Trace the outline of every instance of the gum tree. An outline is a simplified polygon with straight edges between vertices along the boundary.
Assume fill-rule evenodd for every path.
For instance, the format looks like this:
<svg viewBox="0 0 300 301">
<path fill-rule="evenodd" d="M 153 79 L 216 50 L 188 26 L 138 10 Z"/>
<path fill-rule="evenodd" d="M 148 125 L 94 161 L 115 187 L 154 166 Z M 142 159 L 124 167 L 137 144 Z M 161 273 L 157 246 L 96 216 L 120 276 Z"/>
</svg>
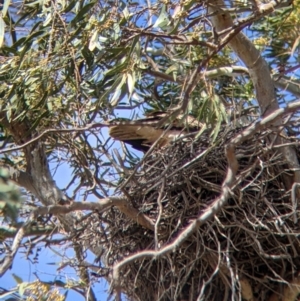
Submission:
<svg viewBox="0 0 300 301">
<path fill-rule="evenodd" d="M 287 137 L 297 138 L 297 114 L 300 104 L 296 101 L 299 97 L 299 1 L 183 1 L 33 1 L 16 2 L 4 0 L 0 20 L 0 49 L 1 153 L 1 166 L 21 189 L 23 200 L 17 221 L 4 213 L 0 230 L 2 248 L 0 272 L 1 277 L 13 264 L 17 252 L 26 249 L 48 248 L 59 244 L 62 249 L 72 248 L 75 258 L 63 264 L 75 268 L 79 281 L 71 286 L 89 300 L 98 300 L 94 290 L 100 278 L 105 278 L 111 285 L 110 293 L 118 300 L 123 292 L 133 300 L 146 300 L 139 292 L 139 278 L 152 277 L 141 275 L 137 267 L 135 283 L 124 283 L 128 266 L 140 267 L 146 259 L 150 272 L 151 261 L 166 260 L 177 252 L 184 252 L 189 237 L 216 216 L 230 198 L 239 173 L 234 149 L 259 131 L 278 126 L 281 134 L 268 133 L 268 139 L 286 165 L 281 165 L 283 188 L 297 204 L 297 185 L 300 181 L 299 166 L 296 147 Z M 108 137 L 106 129 L 112 119 L 130 118 L 135 119 L 151 111 L 168 111 L 171 119 L 181 114 L 191 114 L 205 125 L 196 136 L 195 141 L 209 129 L 207 149 L 217 149 L 220 132 L 228 125 L 249 125 L 249 129 L 226 144 L 226 172 L 213 199 L 222 201 L 191 217 L 175 231 L 172 227 L 169 239 L 159 239 L 160 214 L 150 215 L 139 204 L 129 201 L 133 188 L 139 193 L 139 186 L 125 186 L 142 165 L 141 155 L 115 143 Z M 254 290 L 253 283 L 239 271 L 230 270 L 228 297 L 250 300 L 279 297 L 275 291 L 291 294 L 290 300 L 296 300 L 298 292 L 296 274 L 281 277 L 266 275 L 278 283 L 265 296 Z M 223 269 L 221 264 L 200 283 L 189 284 L 186 296 L 178 283 L 161 283 L 159 276 L 148 300 L 194 300 L 209 296 L 206 285 Z M 115 215 L 116 221 L 122 220 L 124 233 L 130 228 L 127 224 L 134 223 L 137 231 L 146 231 L 155 243 L 145 246 L 110 251 L 108 245 L 116 249 L 111 222 Z M 62 190 L 55 180 L 55 171 L 66 165 L 70 175 L 69 183 Z M 177 281 L 185 281 L 192 275 L 190 270 L 184 268 Z M 157 265 L 160 277 L 171 272 L 162 265 Z M 163 181 L 156 200 L 159 208 L 164 185 Z M 225 255 L 220 251 L 219 262 L 226 261 Z M 291 285 L 293 294 L 285 288 Z M 71 287 L 66 282 L 62 287 Z M 174 272 L 179 268 L 174 264 Z"/>
</svg>

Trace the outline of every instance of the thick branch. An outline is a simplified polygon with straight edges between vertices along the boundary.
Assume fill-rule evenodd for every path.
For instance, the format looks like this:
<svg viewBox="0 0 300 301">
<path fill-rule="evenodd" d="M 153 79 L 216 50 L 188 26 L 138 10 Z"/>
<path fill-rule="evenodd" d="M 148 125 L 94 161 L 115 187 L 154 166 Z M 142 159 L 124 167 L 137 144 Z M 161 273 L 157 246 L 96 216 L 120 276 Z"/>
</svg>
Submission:
<svg viewBox="0 0 300 301">
<path fill-rule="evenodd" d="M 273 80 L 270 73 L 269 67 L 267 63 L 253 44 L 241 31 L 230 40 L 228 44 L 237 55 L 249 69 L 249 73 L 254 85 L 258 102 L 260 107 L 262 116 L 267 116 L 279 108 L 279 105 L 276 98 L 275 88 Z M 217 33 L 221 36 L 229 30 L 233 30 L 235 26 L 230 14 L 222 9 L 226 7 L 224 0 L 216 0 L 213 5 L 209 7 L 209 11 L 212 15 L 211 19 L 213 24 L 216 29 Z M 290 189 L 294 182 L 300 182 L 300 171 L 298 159 L 294 147 L 285 147 L 280 150 L 283 154 L 291 170 L 295 170 L 293 180 L 288 175 L 284 177 L 286 189 Z M 291 2 L 279 1 L 272 1 L 265 5 L 260 5 L 257 9 L 256 14 L 264 14 L 272 12 L 277 5 L 288 4 Z M 281 144 L 284 139 L 277 137 L 276 140 L 276 144 Z M 282 120 L 277 120 L 276 125 L 280 125 Z"/>
<path fill-rule="evenodd" d="M 275 79 L 275 85 L 276 87 L 289 92 L 293 94 L 294 96 L 299 97 L 300 97 L 300 86 L 299 82 L 298 82 L 291 80 L 287 77 L 280 77 L 277 79 Z"/>
<path fill-rule="evenodd" d="M 102 211 L 114 206 L 116 207 L 129 218 L 135 221 L 142 226 L 153 231 L 154 231 L 154 224 L 152 220 L 142 213 L 136 209 L 132 207 L 127 199 L 123 197 L 110 197 L 108 198 L 102 199 L 97 202 L 73 202 L 72 204 L 63 206 L 59 205 L 49 205 L 51 206 L 37 208 L 34 213 L 36 217 L 40 215 L 50 214 L 59 215 L 66 214 L 75 211 L 91 210 L 91 211 L 95 210 Z"/>
<path fill-rule="evenodd" d="M 2 264 L 0 267 L 0 276 L 1 278 L 8 269 L 9 269 L 13 262 L 13 260 L 21 244 L 23 238 L 25 234 L 25 230 L 28 225 L 31 222 L 28 222 L 21 227 L 16 234 L 10 251 L 5 257 L 3 260 Z"/>
<path fill-rule="evenodd" d="M 269 68 L 266 62 L 250 40 L 241 31 L 238 34 L 234 36 L 228 44 L 247 67 L 254 85 L 257 97 L 257 100 L 260 106 L 262 112 L 262 116 L 265 116 L 277 109 L 279 106 L 276 97 L 274 83 L 271 77 Z M 224 0 L 218 0 L 214 2 L 214 6 L 209 7 L 209 11 L 212 15 L 211 19 L 216 29 L 217 33 L 224 32 L 229 29 L 234 27 L 233 21 L 229 13 L 222 10 L 226 7 Z"/>
</svg>

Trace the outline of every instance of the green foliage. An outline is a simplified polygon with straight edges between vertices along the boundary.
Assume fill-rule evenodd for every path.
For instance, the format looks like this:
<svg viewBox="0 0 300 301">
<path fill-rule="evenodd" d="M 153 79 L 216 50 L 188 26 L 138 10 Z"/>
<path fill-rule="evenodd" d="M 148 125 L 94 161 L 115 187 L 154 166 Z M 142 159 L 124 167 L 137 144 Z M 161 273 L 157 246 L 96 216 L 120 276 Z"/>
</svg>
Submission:
<svg viewBox="0 0 300 301">
<path fill-rule="evenodd" d="M 265 48 L 266 55 L 272 63 L 278 65 L 279 71 L 283 71 L 291 58 L 294 56 L 296 49 L 299 49 L 300 13 L 300 1 L 296 0 L 291 7 L 279 11 L 267 16 L 263 22 L 255 23 L 254 29 L 260 34 L 259 38 L 255 41 L 259 46 Z M 299 50 L 297 52 L 299 55 Z"/>
<path fill-rule="evenodd" d="M 10 181 L 8 179 L 8 174 L 2 169 L 0 169 L 0 215 L 4 216 L 5 219 L 9 219 L 15 222 L 17 221 L 18 213 L 22 203 L 21 199 L 20 194 L 17 187 Z"/>
<path fill-rule="evenodd" d="M 12 275 L 17 284 L 17 288 L 11 290 L 6 293 L 0 295 L 4 298 L 5 297 L 13 296 L 12 300 L 37 301 L 62 301 L 66 300 L 68 294 L 68 290 L 72 287 L 72 284 L 66 284 L 60 281 L 48 282 L 42 282 L 38 280 L 31 282 L 24 282 L 22 278 L 17 275 L 13 273 Z M 64 288 L 65 292 L 64 294 L 58 289 L 59 287 Z"/>
<path fill-rule="evenodd" d="M 140 156 L 133 153 L 129 149 L 114 145 L 101 125 L 82 130 L 82 128 L 115 119 L 142 117 L 146 112 L 167 110 L 181 105 L 186 88 L 195 68 L 200 67 L 196 78 L 197 85 L 190 94 L 186 113 L 192 114 L 205 124 L 202 130 L 211 127 L 214 142 L 222 125 L 229 121 L 228 111 L 238 114 L 249 107 L 257 104 L 254 88 L 247 72 L 219 71 L 224 67 L 244 67 L 237 57 L 228 46 L 219 44 L 218 35 L 212 25 L 205 1 L 173 1 L 158 0 L 148 7 L 150 1 L 62 0 L 24 0 L 19 6 L 11 0 L 5 0 L 0 18 L 0 87 L 1 141 L 3 148 L 18 147 L 45 132 L 40 141 L 45 148 L 53 174 L 65 163 L 73 176 L 65 188 L 73 199 L 85 200 L 89 197 L 98 198 L 109 196 L 122 181 L 136 166 Z M 276 10 L 263 18 L 257 18 L 243 31 L 268 60 L 273 74 L 286 75 L 288 81 L 294 80 L 299 86 L 299 73 L 286 74 L 285 71 L 296 67 L 299 62 L 300 1 L 296 0 L 292 7 Z M 7 178 L 4 171 L 0 169 L 0 211 L 6 219 L 16 221 L 21 207 L 25 213 L 21 217 L 25 219 L 40 200 L 27 198 L 26 209 L 18 191 Z M 22 149 L 18 149 L 1 158 L 1 162 L 28 172 L 28 163 Z M 230 8 L 237 23 L 253 13 L 252 1 L 238 1 L 233 3 Z M 289 101 L 291 94 L 287 98 L 279 91 L 283 101 Z M 206 75 L 214 70 L 216 75 Z M 19 134 L 12 137 L 13 130 Z M 37 284 L 33 287 L 39 293 Z M 1 122 L 7 117 L 8 123 Z"/>
<path fill-rule="evenodd" d="M 0 52 L 1 59 L 0 70 L 0 107 L 10 121 L 20 121 L 27 127 L 26 138 L 21 136 L 18 143 L 22 143 L 27 139 L 50 128 L 58 130 L 79 127 L 96 122 L 106 121 L 116 117 L 141 116 L 147 111 L 164 110 L 178 106 L 183 98 L 183 92 L 195 67 L 202 64 L 195 88 L 190 95 L 187 112 L 195 116 L 213 130 L 212 136 L 216 137 L 220 125 L 228 122 L 227 111 L 234 110 L 239 112 L 250 106 L 256 105 L 254 89 L 247 73 L 242 73 L 234 76 L 228 71 L 218 75 L 218 68 L 240 66 L 239 61 L 229 47 L 225 46 L 213 55 L 210 46 L 216 40 L 216 34 L 204 15 L 208 12 L 204 4 L 191 1 L 182 1 L 177 4 L 158 0 L 150 10 L 145 2 L 82 1 L 64 0 L 55 1 L 24 1 L 17 14 L 8 0 L 4 4 L 3 18 L 6 32 Z M 77 181 L 93 186 L 97 178 L 108 174 L 107 159 L 102 158 L 108 151 L 103 149 L 107 142 L 105 137 L 96 137 L 96 145 L 91 145 L 87 137 L 96 136 L 94 132 L 87 135 L 79 133 L 74 140 L 71 136 L 54 135 L 45 137 L 45 146 L 51 162 L 69 161 L 68 157 L 72 156 L 71 168 Z M 281 68 L 288 58 L 286 50 L 280 51 L 275 46 L 280 44 L 287 46 L 290 53 L 297 53 L 297 30 L 291 29 L 295 24 L 298 29 L 299 1 L 295 1 L 293 7 L 277 11 L 257 21 L 251 28 L 247 28 L 244 32 L 249 35 L 253 32 L 251 39 L 270 57 L 271 67 L 275 70 Z M 9 159 L 9 164 L 24 168 L 26 164 L 20 153 Z M 247 2 L 236 4 L 237 9 L 246 10 L 251 8 Z M 10 129 L 6 127 L 3 131 L 4 140 L 10 136 Z M 216 75 L 211 77 L 205 75 L 207 71 L 216 71 Z M 84 168 L 82 162 L 86 163 Z"/>
</svg>

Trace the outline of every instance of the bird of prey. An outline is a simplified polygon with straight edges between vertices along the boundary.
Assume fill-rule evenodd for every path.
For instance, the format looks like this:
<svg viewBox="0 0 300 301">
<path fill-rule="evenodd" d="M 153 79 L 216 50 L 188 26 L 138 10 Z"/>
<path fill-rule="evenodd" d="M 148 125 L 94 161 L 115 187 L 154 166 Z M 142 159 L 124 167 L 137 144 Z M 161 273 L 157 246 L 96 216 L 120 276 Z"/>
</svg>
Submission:
<svg viewBox="0 0 300 301">
<path fill-rule="evenodd" d="M 201 128 L 202 124 L 192 116 L 188 115 L 180 115 L 165 122 L 161 125 L 162 119 L 170 115 L 170 113 L 162 112 L 154 112 L 147 115 L 144 119 L 140 119 L 133 121 L 113 121 L 109 127 L 109 135 L 115 139 L 131 145 L 135 149 L 145 152 L 156 142 L 156 146 L 160 148 L 168 145 L 177 138 L 192 132 L 197 132 Z"/>
</svg>

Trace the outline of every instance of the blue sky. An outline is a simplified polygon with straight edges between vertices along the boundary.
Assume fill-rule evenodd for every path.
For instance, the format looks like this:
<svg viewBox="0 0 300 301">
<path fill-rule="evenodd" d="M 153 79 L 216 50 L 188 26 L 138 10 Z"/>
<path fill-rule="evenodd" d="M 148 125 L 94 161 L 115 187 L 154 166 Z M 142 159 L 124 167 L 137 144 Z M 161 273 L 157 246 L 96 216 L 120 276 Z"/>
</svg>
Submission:
<svg viewBox="0 0 300 301">
<path fill-rule="evenodd" d="M 76 273 L 73 268 L 67 267 L 61 271 L 57 271 L 59 264 L 63 259 L 47 248 L 42 248 L 41 252 L 39 252 L 39 258 L 38 263 L 33 263 L 26 259 L 26 254 L 19 252 L 15 258 L 12 269 L 7 271 L 5 275 L 1 279 L 0 287 L 7 289 L 12 289 L 16 288 L 16 282 L 12 274 L 14 274 L 21 278 L 25 282 L 31 282 L 37 279 L 35 275 L 36 272 L 42 281 L 48 281 L 59 280 L 63 281 L 75 279 L 76 281 L 78 278 Z M 66 163 L 62 163 L 57 169 L 55 164 L 49 166 L 52 167 L 52 173 L 55 170 L 54 178 L 59 188 L 63 189 L 68 185 L 70 180 L 72 177 L 71 170 Z M 104 279 L 99 278 L 99 282 L 95 284 L 94 289 L 95 294 L 98 300 L 106 300 L 108 296 L 106 292 L 108 289 L 108 285 Z M 73 290 L 69 290 L 67 301 L 82 301 L 83 297 Z M 131 118 L 132 111 L 128 110 L 116 110 L 116 116 L 118 117 Z M 100 135 L 105 141 L 108 137 L 108 129 L 104 127 L 101 131 Z M 119 152 L 121 149 L 120 143 L 115 142 L 112 149 L 116 148 Z M 94 256 L 90 254 L 86 260 L 93 264 Z M 65 255 L 67 257 L 72 258 L 72 250 L 68 249 Z M 96 201 L 98 198 L 89 196 L 88 201 Z M 64 252 L 64 246 L 60 249 L 56 249 L 59 253 Z M 80 196 L 78 193 L 76 200 L 81 201 Z M 135 151 L 137 156 L 141 156 L 140 152 Z M 71 195 L 72 190 L 72 186 L 69 191 Z"/>
<path fill-rule="evenodd" d="M 1 279 L 0 287 L 7 289 L 12 289 L 16 287 L 16 282 L 13 276 L 15 274 L 20 277 L 21 277 L 24 282 L 31 282 L 37 279 L 34 273 L 38 275 L 42 281 L 47 281 L 62 280 L 60 281 L 72 280 L 76 281 L 78 278 L 74 269 L 68 267 L 64 268 L 61 272 L 57 271 L 59 264 L 63 259 L 47 248 L 42 248 L 41 252 L 39 252 L 39 258 L 38 263 L 33 263 L 26 259 L 26 254 L 19 252 L 15 258 L 12 269 L 8 270 L 4 276 Z M 67 165 L 63 164 L 56 170 L 55 179 L 59 187 L 63 188 L 67 185 L 71 178 L 71 172 Z M 107 296 L 106 292 L 108 288 L 107 284 L 103 279 L 99 279 L 99 283 L 94 286 L 94 291 L 98 300 L 106 300 Z M 67 301 L 80 301 L 84 300 L 82 296 L 73 290 L 69 290 Z M 64 247 L 60 249 L 56 248 L 56 250 L 64 256 L 63 258 L 72 258 L 72 252 L 69 248 L 63 255 Z M 93 262 L 93 256 L 88 256 L 87 260 Z"/>
<path fill-rule="evenodd" d="M 53 264 L 54 262 L 58 264 L 62 259 L 50 250 L 43 248 L 40 254 L 38 263 L 32 263 L 26 259 L 23 253 L 19 252 L 14 261 L 12 269 L 8 271 L 1 279 L 0 286 L 9 289 L 16 287 L 16 283 L 12 275 L 13 273 L 22 278 L 26 282 L 30 282 L 36 279 L 33 273 L 37 273 L 42 281 L 52 281 L 55 279 L 60 279 L 63 281 L 67 279 L 77 279 L 76 272 L 71 268 L 64 268 L 61 272 L 57 271 L 58 265 Z M 55 174 L 55 180 L 60 188 L 64 188 L 69 182 L 71 178 L 71 171 L 66 164 L 62 164 L 57 170 Z M 94 286 L 94 290 L 98 300 L 106 300 L 107 296 L 106 291 L 108 289 L 108 285 L 102 280 Z M 70 289 L 67 300 L 79 301 L 83 300 L 82 296 Z M 124 110 L 117 112 L 119 117 L 126 117 L 130 118 L 132 111 Z M 100 130 L 106 139 L 107 137 L 107 129 Z M 93 256 L 90 256 L 86 259 L 93 263 Z M 67 251 L 65 256 L 72 256 L 71 251 Z M 120 145 L 116 143 L 113 147 L 120 149 Z M 89 198 L 88 201 L 95 201 L 96 199 Z M 80 200 L 80 196 L 78 196 L 76 200 Z"/>
</svg>

